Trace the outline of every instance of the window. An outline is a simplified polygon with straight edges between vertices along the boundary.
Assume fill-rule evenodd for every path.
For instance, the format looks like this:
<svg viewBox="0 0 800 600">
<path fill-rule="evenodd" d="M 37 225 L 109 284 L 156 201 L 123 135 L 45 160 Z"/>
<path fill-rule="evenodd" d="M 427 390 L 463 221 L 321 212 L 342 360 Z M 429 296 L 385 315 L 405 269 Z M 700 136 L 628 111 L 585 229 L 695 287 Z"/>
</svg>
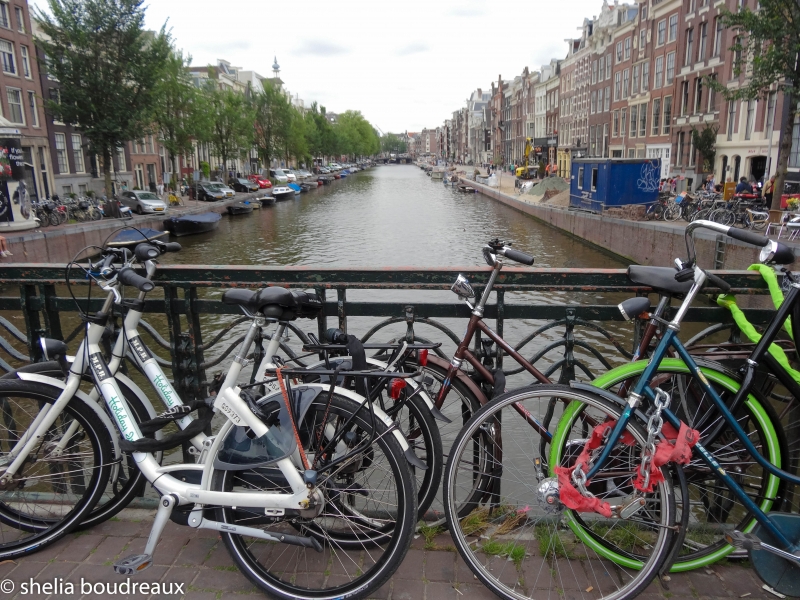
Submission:
<svg viewBox="0 0 800 600">
<path fill-rule="evenodd" d="M 609 124 L 604 122 L 603 129 L 602 154 L 603 157 L 608 157 L 609 135 Z"/>
<path fill-rule="evenodd" d="M 598 91 L 594 90 L 591 93 L 591 103 L 590 112 L 591 114 L 595 114 L 597 105 L 597 92 Z"/>
<path fill-rule="evenodd" d="M 691 167 L 695 165 L 695 153 L 696 155 L 694 144 L 694 137 L 690 133 L 689 138 L 689 150 L 687 166 Z M 691 189 L 691 183 L 689 183 L 689 189 Z"/>
<path fill-rule="evenodd" d="M 630 120 L 629 137 L 633 138 L 637 137 L 638 125 L 638 105 L 634 105 L 630 107 Z"/>
<path fill-rule="evenodd" d="M 616 48 L 616 61 L 617 63 L 621 62 L 622 58 L 622 41 L 621 41 L 617 43 Z"/>
<path fill-rule="evenodd" d="M 73 193 L 73 189 L 72 185 L 63 185 L 62 188 L 62 195 L 66 197 L 70 197 L 68 196 Z"/>
<path fill-rule="evenodd" d="M 713 50 L 713 57 L 719 57 L 720 55 L 722 39 L 723 27 L 722 19 L 720 17 L 716 17 L 714 21 L 715 25 L 714 45 Z"/>
<path fill-rule="evenodd" d="M 592 63 L 592 68 L 591 83 L 594 84 L 597 82 L 598 68 L 598 62 L 599 61 L 595 60 Z"/>
<path fill-rule="evenodd" d="M 660 56 L 655 59 L 655 67 L 653 89 L 657 89 L 662 87 L 663 73 L 663 63 L 664 57 Z"/>
<path fill-rule="evenodd" d="M 678 135 L 676 163 L 676 166 L 679 166 L 683 164 L 683 161 L 685 149 L 685 132 L 679 132 Z"/>
<path fill-rule="evenodd" d="M 154 146 L 154 138 L 151 134 L 147 139 L 148 143 L 148 151 L 151 155 L 155 153 Z M 555 106 L 555 102 L 553 102 L 552 106 Z"/>
<path fill-rule="evenodd" d="M 31 79 L 31 72 L 30 65 L 29 54 L 27 46 L 20 45 L 22 63 L 23 75 L 27 78 Z"/>
<path fill-rule="evenodd" d="M 19 124 L 24 124 L 24 120 L 22 102 L 22 95 L 21 90 L 14 88 L 6 88 L 9 108 L 9 119 L 12 123 Z"/>
<path fill-rule="evenodd" d="M 593 167 L 592 172 L 591 191 L 596 191 L 597 187 L 598 179 L 598 169 Z"/>
<path fill-rule="evenodd" d="M 603 81 L 605 77 L 605 56 L 601 56 L 599 60 L 598 81 Z"/>
<path fill-rule="evenodd" d="M 639 92 L 639 82 L 640 66 L 638 65 L 632 68 L 632 94 L 635 94 Z"/>
<path fill-rule="evenodd" d="M 624 99 L 628 97 L 629 93 L 629 88 L 630 70 L 626 68 L 623 73 L 623 89 L 622 98 Z"/>
<path fill-rule="evenodd" d="M 611 54 L 609 53 L 606 57 L 606 72 L 605 76 L 606 80 L 611 78 L 612 65 Z"/>
<path fill-rule="evenodd" d="M 6 2 L 0 2 L 0 27 L 10 28 L 10 21 L 8 5 Z"/>
<path fill-rule="evenodd" d="M 78 187 L 78 195 L 83 197 L 87 195 L 88 188 L 86 184 L 79 184 Z"/>
<path fill-rule="evenodd" d="M 727 136 L 727 141 L 731 141 L 733 136 L 733 132 L 735 123 L 736 113 L 736 101 L 730 100 L 728 104 Z"/>
<path fill-rule="evenodd" d="M 656 136 L 659 135 L 660 126 L 661 122 L 661 116 L 660 112 L 661 108 L 661 98 L 657 99 L 654 99 L 653 103 L 652 124 L 652 135 Z"/>
<path fill-rule="evenodd" d="M 21 7 L 15 7 L 15 17 L 17 26 L 17 30 L 21 33 L 26 33 L 24 17 L 24 13 Z"/>
<path fill-rule="evenodd" d="M 597 156 L 597 145 L 596 126 L 590 126 L 589 131 L 589 156 Z"/>
<path fill-rule="evenodd" d="M 646 45 L 646 31 L 647 30 L 643 29 L 640 31 L 639 38 L 639 48 L 640 52 L 644 50 Z"/>
<path fill-rule="evenodd" d="M 793 129 L 791 150 L 790 153 L 788 167 L 800 167 L 800 122 L 795 122 Z"/>
<path fill-rule="evenodd" d="M 578 170 L 578 180 L 577 185 L 578 189 L 583 189 L 583 185 L 584 167 L 580 166 Z"/>
<path fill-rule="evenodd" d="M 696 4 L 695 0 L 688 0 L 688 8 L 687 12 L 689 13 L 693 13 L 695 10 L 695 4 Z"/>
<path fill-rule="evenodd" d="M 664 115 L 662 135 L 667 135 L 670 133 L 671 123 L 672 99 L 673 97 L 669 96 L 663 99 L 663 111 Z"/>
<path fill-rule="evenodd" d="M 127 171 L 124 149 L 123 147 L 117 147 L 118 172 Z"/>
<path fill-rule="evenodd" d="M 737 36 L 733 41 L 736 48 L 733 52 L 732 69 L 731 77 L 737 77 L 739 73 L 743 70 L 741 65 L 742 57 L 741 42 L 741 38 Z"/>
<path fill-rule="evenodd" d="M 618 137 L 619 133 L 619 111 L 613 111 L 613 120 L 612 137 Z"/>
<path fill-rule="evenodd" d="M 616 101 L 620 100 L 621 92 L 621 72 L 616 72 L 614 79 L 614 100 Z"/>
<path fill-rule="evenodd" d="M 698 77 L 695 81 L 695 100 L 694 113 L 702 113 L 702 95 L 703 91 L 702 82 L 702 78 Z"/>
<path fill-rule="evenodd" d="M 33 91 L 28 91 L 28 101 L 31 117 L 31 124 L 34 128 L 39 126 L 38 115 L 38 111 L 35 92 Z"/>
<path fill-rule="evenodd" d="M 698 53 L 697 61 L 699 62 L 704 61 L 706 57 L 707 37 L 707 23 L 703 22 L 703 23 L 699 25 Z"/>
<path fill-rule="evenodd" d="M 647 19 L 648 12 L 647 9 L 648 8 L 646 4 L 640 6 L 640 17 L 641 21 L 643 21 Z"/>
<path fill-rule="evenodd" d="M 687 115 L 689 108 L 689 81 L 685 81 L 681 83 L 682 89 L 682 93 L 681 108 L 680 115 L 683 116 Z"/>
<path fill-rule="evenodd" d="M 716 112 L 716 91 L 712 84 L 709 89 L 708 112 Z M 712 74 L 710 77 L 712 83 L 715 82 L 717 77 L 716 74 Z"/>
<path fill-rule="evenodd" d="M 754 127 L 756 107 L 756 100 L 750 99 L 747 104 L 746 122 L 745 135 L 745 140 L 751 140 Z"/>
<path fill-rule="evenodd" d="M 5 73 L 16 74 L 16 69 L 13 45 L 9 42 L 4 40 L 0 40 L 0 55 L 2 58 L 2 68 Z M 0 1 L 0 6 L 4 6 L 6 5 Z"/>
<path fill-rule="evenodd" d="M 621 136 L 625 137 L 627 118 L 627 109 L 623 108 L 621 112 L 620 125 L 620 130 Z"/>
<path fill-rule="evenodd" d="M 72 134 L 71 139 L 73 151 L 73 155 L 75 170 L 76 173 L 84 173 L 84 163 L 82 143 L 81 134 Z"/>
<path fill-rule="evenodd" d="M 610 88 L 608 85 L 606 88 L 605 86 L 604 103 L 604 111 L 607 112 L 610 110 L 610 103 L 611 97 L 610 92 Z"/>
<path fill-rule="evenodd" d="M 641 69 L 642 73 L 641 80 L 641 88 L 642 92 L 646 92 L 649 87 L 649 62 L 643 62 Z"/>
<path fill-rule="evenodd" d="M 767 107 L 764 132 L 765 132 L 765 138 L 770 137 L 774 127 L 776 104 L 776 92 L 772 92 L 768 94 L 767 103 Z"/>
<path fill-rule="evenodd" d="M 661 46 L 665 44 L 666 38 L 666 20 L 662 20 L 658 22 L 657 29 L 657 46 Z"/>
<path fill-rule="evenodd" d="M 667 56 L 666 78 L 666 82 L 668 85 L 672 83 L 674 79 L 675 73 L 675 52 L 670 52 Z"/>
<path fill-rule="evenodd" d="M 685 51 L 685 56 L 684 65 L 688 65 L 691 63 L 693 56 L 693 51 L 694 29 L 690 28 L 686 30 Z"/>
<path fill-rule="evenodd" d="M 631 54 L 631 37 L 627 37 L 624 41 L 624 59 L 627 60 L 630 58 Z"/>
<path fill-rule="evenodd" d="M 678 16 L 679 15 L 675 14 L 669 17 L 669 30 L 668 41 L 672 42 L 676 41 L 677 37 L 678 21 Z"/>
<path fill-rule="evenodd" d="M 56 154 L 59 172 L 61 174 L 69 173 L 69 168 L 67 155 L 65 134 L 61 133 L 55 133 L 55 142 Z"/>
<path fill-rule="evenodd" d="M 648 105 L 645 103 L 639 106 L 639 115 L 640 119 L 639 130 L 639 137 L 646 137 L 646 124 L 647 112 Z"/>
</svg>

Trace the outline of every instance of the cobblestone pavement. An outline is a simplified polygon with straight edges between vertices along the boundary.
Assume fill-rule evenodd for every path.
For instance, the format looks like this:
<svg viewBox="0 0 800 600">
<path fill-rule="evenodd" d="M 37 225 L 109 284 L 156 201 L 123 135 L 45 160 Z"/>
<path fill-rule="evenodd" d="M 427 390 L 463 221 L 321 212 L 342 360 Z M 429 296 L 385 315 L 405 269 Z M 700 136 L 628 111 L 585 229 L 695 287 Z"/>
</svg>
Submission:
<svg viewBox="0 0 800 600">
<path fill-rule="evenodd" d="M 81 579 L 92 583 L 121 582 L 122 578 L 113 572 L 112 565 L 115 559 L 143 551 L 155 511 L 129 508 L 113 520 L 78 534 L 71 534 L 36 554 L 10 562 L 0 563 L 0 581 L 11 580 L 16 588 L 10 594 L 0 590 L 0 598 L 103 598 L 93 593 L 81 596 L 78 590 Z M 183 583 L 186 600 L 248 599 L 265 597 L 236 569 L 217 533 L 209 530 L 198 531 L 168 523 L 157 549 L 154 565 L 134 578 L 138 582 Z M 477 580 L 454 550 L 447 533 L 435 537 L 433 549 L 425 549 L 425 540 L 421 535 L 416 538 L 403 563 L 390 582 L 370 597 L 385 600 L 488 600 L 496 597 Z M 776 596 L 767 593 L 753 571 L 745 566 L 729 563 L 685 574 L 673 575 L 668 583 L 655 582 L 639 597 L 643 600 L 670 599 L 740 598 L 776 600 Z M 20 594 L 22 583 L 33 581 L 41 584 L 60 581 L 73 583 L 77 591 L 74 595 Z M 149 598 L 176 598 L 181 596 L 172 595 Z M 141 599 L 147 596 L 138 595 L 129 597 Z M 559 595 L 548 600 L 560 600 Z"/>
</svg>

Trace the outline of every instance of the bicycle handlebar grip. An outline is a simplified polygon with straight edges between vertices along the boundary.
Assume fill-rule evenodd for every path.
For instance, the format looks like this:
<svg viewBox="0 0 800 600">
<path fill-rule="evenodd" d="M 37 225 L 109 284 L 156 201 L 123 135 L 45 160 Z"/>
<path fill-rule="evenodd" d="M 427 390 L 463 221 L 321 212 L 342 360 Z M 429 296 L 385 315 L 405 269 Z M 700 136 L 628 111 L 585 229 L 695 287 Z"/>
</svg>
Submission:
<svg viewBox="0 0 800 600">
<path fill-rule="evenodd" d="M 347 335 L 339 329 L 335 328 L 329 328 L 326 332 L 325 336 L 329 343 L 336 344 L 347 344 Z"/>
<path fill-rule="evenodd" d="M 148 279 L 139 275 L 131 267 L 124 267 L 118 271 L 118 277 L 119 281 L 126 285 L 129 285 L 135 287 L 142 292 L 150 292 L 155 288 L 154 283 Z"/>
<path fill-rule="evenodd" d="M 706 271 L 707 280 L 724 293 L 728 293 L 731 289 L 731 285 L 726 282 L 717 276 L 710 272 Z"/>
<path fill-rule="evenodd" d="M 176 252 L 181 251 L 182 247 L 179 243 L 175 242 L 166 242 L 168 243 L 164 243 L 164 248 L 165 252 Z"/>
<path fill-rule="evenodd" d="M 504 251 L 504 256 L 516 262 L 530 266 L 534 263 L 534 257 L 519 251 L 507 247 Z"/>
<path fill-rule="evenodd" d="M 152 259 L 157 258 L 160 254 L 160 250 L 151 244 L 147 243 L 139 243 L 135 248 L 134 253 L 137 260 L 141 262 Z"/>
<path fill-rule="evenodd" d="M 740 241 L 760 247 L 766 246 L 770 241 L 767 237 L 748 231 L 731 227 L 728 233 L 729 236 Z"/>
</svg>

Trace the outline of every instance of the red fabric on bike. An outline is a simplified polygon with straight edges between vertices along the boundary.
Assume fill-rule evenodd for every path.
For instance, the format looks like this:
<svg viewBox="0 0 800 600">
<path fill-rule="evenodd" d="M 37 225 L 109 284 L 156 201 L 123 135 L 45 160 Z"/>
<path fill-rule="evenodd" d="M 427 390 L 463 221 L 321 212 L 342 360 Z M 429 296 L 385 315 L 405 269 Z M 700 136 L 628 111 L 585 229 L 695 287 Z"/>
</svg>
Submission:
<svg viewBox="0 0 800 600">
<path fill-rule="evenodd" d="M 650 478 L 647 486 L 644 485 L 644 478 L 641 473 L 641 469 L 637 469 L 637 476 L 633 486 L 638 490 L 645 493 L 653 492 L 654 486 L 664 480 L 660 467 L 669 462 L 674 462 L 680 464 L 686 464 L 691 460 L 692 448 L 699 439 L 699 432 L 689 428 L 683 421 L 678 432 L 668 423 L 663 424 L 661 432 L 664 438 L 656 444 L 655 452 L 650 467 Z"/>
<path fill-rule="evenodd" d="M 617 421 L 609 420 L 594 428 L 581 453 L 572 467 L 555 467 L 554 471 L 558 477 L 560 501 L 567 507 L 578 512 L 596 512 L 610 519 L 612 513 L 610 504 L 595 497 L 590 498 L 582 495 L 573 485 L 571 476 L 577 464 L 581 464 L 585 469 L 589 463 L 591 452 L 602 445 L 607 431 L 613 430 Z M 633 437 L 628 431 L 624 431 L 620 441 L 627 445 L 632 445 L 636 442 Z M 587 486 L 591 483 L 587 481 Z"/>
</svg>

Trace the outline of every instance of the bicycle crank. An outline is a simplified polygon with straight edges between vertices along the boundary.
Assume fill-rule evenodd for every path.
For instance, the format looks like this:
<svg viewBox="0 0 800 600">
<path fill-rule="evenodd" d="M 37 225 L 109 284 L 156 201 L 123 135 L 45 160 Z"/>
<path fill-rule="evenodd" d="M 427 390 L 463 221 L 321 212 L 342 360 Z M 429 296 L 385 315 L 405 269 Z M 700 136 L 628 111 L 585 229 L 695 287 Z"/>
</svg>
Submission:
<svg viewBox="0 0 800 600">
<path fill-rule="evenodd" d="M 758 576 L 768 585 L 781 594 L 795 597 L 800 596 L 800 555 L 779 548 L 777 542 L 759 522 L 750 534 L 735 531 L 726 535 L 726 541 L 734 546 L 748 551 L 749 558 Z M 795 544 L 800 543 L 800 514 L 770 512 L 768 517 L 787 539 Z"/>
</svg>

